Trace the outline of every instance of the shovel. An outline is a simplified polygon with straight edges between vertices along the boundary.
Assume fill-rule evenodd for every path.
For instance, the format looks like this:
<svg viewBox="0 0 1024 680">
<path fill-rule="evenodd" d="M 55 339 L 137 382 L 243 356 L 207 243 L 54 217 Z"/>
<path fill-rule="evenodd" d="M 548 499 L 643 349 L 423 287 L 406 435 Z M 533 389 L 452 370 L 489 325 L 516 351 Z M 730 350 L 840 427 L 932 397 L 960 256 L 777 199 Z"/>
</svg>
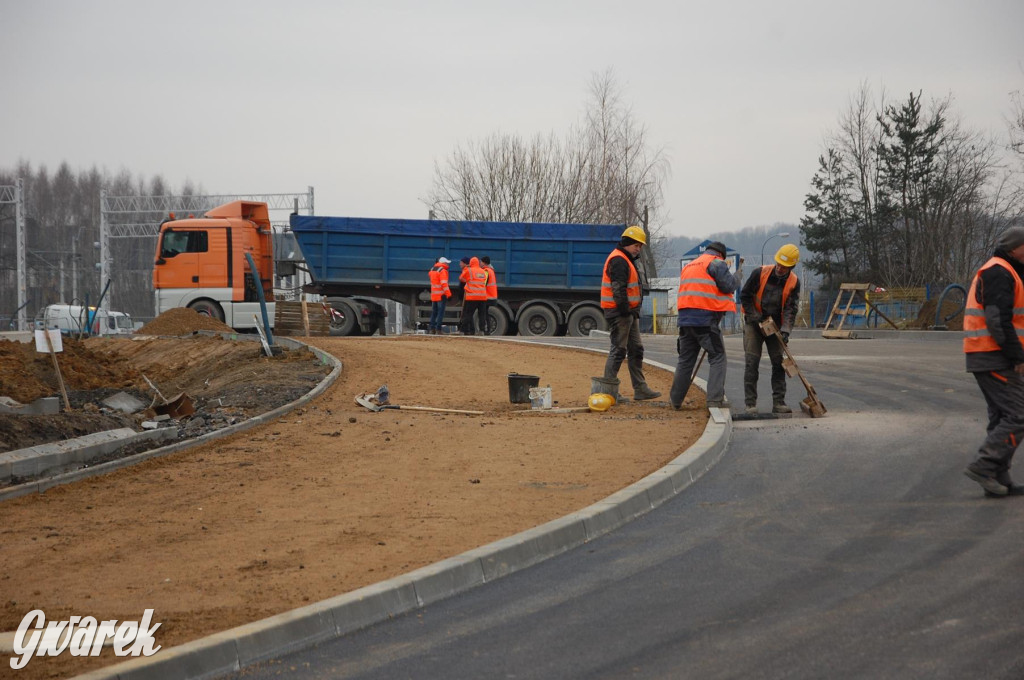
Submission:
<svg viewBox="0 0 1024 680">
<path fill-rule="evenodd" d="M 396 405 L 385 403 L 377 403 L 377 393 L 364 393 L 355 397 L 355 402 L 360 405 L 372 411 L 377 412 L 387 409 L 427 411 L 429 412 L 448 413 L 470 415 L 484 415 L 484 411 L 449 409 L 420 406 L 408 406 Z"/>
</svg>

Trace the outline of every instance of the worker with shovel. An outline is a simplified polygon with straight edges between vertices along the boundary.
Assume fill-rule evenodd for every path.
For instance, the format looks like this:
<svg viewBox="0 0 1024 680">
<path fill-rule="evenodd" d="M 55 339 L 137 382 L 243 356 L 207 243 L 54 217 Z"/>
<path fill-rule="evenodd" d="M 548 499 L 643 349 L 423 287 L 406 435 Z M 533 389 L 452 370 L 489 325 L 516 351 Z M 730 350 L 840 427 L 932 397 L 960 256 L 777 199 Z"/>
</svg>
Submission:
<svg viewBox="0 0 1024 680">
<path fill-rule="evenodd" d="M 740 274 L 731 272 L 725 260 L 727 249 L 723 243 L 716 241 L 708 244 L 704 253 L 682 268 L 677 298 L 679 337 L 677 341 L 678 360 L 670 393 L 670 402 L 674 409 L 680 409 L 694 375 L 699 356 L 707 355 L 710 370 L 707 386 L 707 406 L 724 408 L 727 404 L 724 389 L 726 374 L 726 354 L 720 325 L 725 313 L 735 311 L 734 293 L 740 284 Z"/>
<path fill-rule="evenodd" d="M 988 496 L 1024 495 L 1024 485 L 1015 484 L 1010 477 L 1009 470 L 1017 447 L 1024 437 L 1024 350 L 1021 340 L 1024 326 L 1024 227 L 1012 227 L 1001 233 L 993 256 L 976 272 L 967 297 L 964 319 L 966 370 L 973 374 L 986 401 L 988 418 L 987 435 L 974 460 L 965 468 L 964 475 L 981 485 Z"/>
<path fill-rule="evenodd" d="M 776 252 L 774 265 L 764 265 L 753 270 L 739 293 L 744 318 L 743 341 L 745 359 L 744 372 L 744 398 L 747 415 L 757 415 L 757 387 L 762 349 L 766 345 L 771 365 L 772 414 L 792 414 L 792 409 L 785 404 L 787 384 L 784 364 L 784 350 L 778 338 L 781 334 L 782 342 L 787 344 L 797 315 L 800 289 L 800 283 L 793 270 L 799 260 L 799 248 L 793 244 L 785 244 Z M 779 335 L 767 338 L 758 324 L 771 317 L 779 330 Z"/>
</svg>

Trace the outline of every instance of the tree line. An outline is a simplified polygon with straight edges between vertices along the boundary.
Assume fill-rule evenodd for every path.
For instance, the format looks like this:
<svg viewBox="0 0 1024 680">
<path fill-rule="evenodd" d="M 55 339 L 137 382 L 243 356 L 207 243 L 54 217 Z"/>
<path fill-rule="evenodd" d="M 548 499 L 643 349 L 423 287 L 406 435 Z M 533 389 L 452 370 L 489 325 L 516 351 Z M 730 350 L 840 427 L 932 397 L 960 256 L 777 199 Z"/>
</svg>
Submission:
<svg viewBox="0 0 1024 680">
<path fill-rule="evenodd" d="M 12 186 L 22 179 L 26 226 L 27 314 L 29 320 L 46 305 L 57 303 L 96 304 L 106 282 L 100 281 L 98 242 L 100 238 L 100 194 L 103 189 L 111 196 L 194 195 L 203 193 L 201 187 L 187 181 L 179 190 L 174 190 L 158 175 L 148 179 L 124 169 L 112 174 L 95 166 L 75 173 L 65 161 L 52 174 L 45 165 L 35 166 L 23 159 L 13 169 L 0 168 L 0 185 Z M 153 316 L 151 277 L 155 237 L 149 238 L 111 239 L 116 279 L 109 308 L 128 312 L 137 318 L 147 319 Z M 8 327 L 17 309 L 17 254 L 14 203 L 0 203 L 0 326 Z"/>
<path fill-rule="evenodd" d="M 804 266 L 821 275 L 827 289 L 843 282 L 870 282 L 891 287 L 917 287 L 930 284 L 969 283 L 977 267 L 991 255 L 999 232 L 1024 220 L 1024 106 L 1020 92 L 1012 94 L 1008 141 L 1001 142 L 964 124 L 954 109 L 952 96 L 925 102 L 922 92 L 911 92 L 905 101 L 887 102 L 884 93 L 876 100 L 869 87 L 862 85 L 839 117 L 838 128 L 825 136 L 825 147 L 804 202 L 805 214 L 799 226 L 808 255 Z"/>
</svg>

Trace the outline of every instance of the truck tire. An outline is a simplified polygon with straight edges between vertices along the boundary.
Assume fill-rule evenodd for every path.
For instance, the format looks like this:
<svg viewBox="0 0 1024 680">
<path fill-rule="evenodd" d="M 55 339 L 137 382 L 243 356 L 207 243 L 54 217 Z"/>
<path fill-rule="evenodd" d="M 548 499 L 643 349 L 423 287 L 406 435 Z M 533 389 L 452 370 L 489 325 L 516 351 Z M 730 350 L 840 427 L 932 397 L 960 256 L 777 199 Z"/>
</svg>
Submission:
<svg viewBox="0 0 1024 680">
<path fill-rule="evenodd" d="M 223 310 L 219 304 L 210 300 L 203 299 L 192 302 L 188 307 L 202 315 L 208 316 L 219 321 L 223 322 L 225 318 Z"/>
<path fill-rule="evenodd" d="M 343 299 L 337 298 L 329 298 L 328 302 L 341 318 L 332 315 L 330 323 L 330 336 L 342 336 L 359 335 L 359 326 L 357 322 L 357 315 L 355 309 L 347 302 Z"/>
<path fill-rule="evenodd" d="M 557 320 L 553 311 L 544 305 L 534 305 L 520 312 L 518 322 L 518 331 L 521 336 L 548 337 L 555 335 L 557 328 Z"/>
<path fill-rule="evenodd" d="M 584 306 L 576 309 L 569 314 L 567 326 L 567 334 L 574 337 L 588 337 L 591 330 L 607 330 L 607 324 L 602 311 L 598 308 L 588 306 Z"/>
<path fill-rule="evenodd" d="M 509 319 L 501 308 L 493 305 L 488 309 L 486 334 L 493 336 L 502 336 L 507 334 L 509 325 Z"/>
</svg>

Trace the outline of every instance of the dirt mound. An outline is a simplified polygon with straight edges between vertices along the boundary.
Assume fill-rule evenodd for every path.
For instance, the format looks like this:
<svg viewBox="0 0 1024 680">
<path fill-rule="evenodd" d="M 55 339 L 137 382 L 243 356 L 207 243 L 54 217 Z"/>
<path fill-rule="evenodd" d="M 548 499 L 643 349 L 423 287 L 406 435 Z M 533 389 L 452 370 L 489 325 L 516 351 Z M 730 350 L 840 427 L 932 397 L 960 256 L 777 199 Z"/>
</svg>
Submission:
<svg viewBox="0 0 1024 680">
<path fill-rule="evenodd" d="M 190 308 L 182 308 L 170 309 L 142 327 L 136 332 L 147 335 L 186 335 L 201 330 L 207 330 L 221 332 L 233 332 L 233 329 L 222 322 L 209 316 L 200 314 Z"/>
<path fill-rule="evenodd" d="M 59 395 L 61 390 L 51 357 L 47 354 L 37 352 L 34 344 L 0 340 L 0 396 L 7 396 L 21 403 L 29 403 L 42 397 Z M 65 337 L 62 342 L 64 350 L 57 354 L 58 363 L 67 391 L 88 390 L 107 387 L 124 388 L 134 386 L 140 379 L 139 374 L 128 364 L 113 356 L 92 351 L 85 341 Z"/>
<path fill-rule="evenodd" d="M 938 319 L 940 324 L 945 325 L 948 330 L 963 331 L 963 301 L 959 299 L 948 299 L 943 302 L 942 309 Z M 938 300 L 934 298 L 925 302 L 920 311 L 915 322 L 911 327 L 923 330 L 930 330 L 936 323 L 936 312 L 938 305 Z"/>
</svg>

